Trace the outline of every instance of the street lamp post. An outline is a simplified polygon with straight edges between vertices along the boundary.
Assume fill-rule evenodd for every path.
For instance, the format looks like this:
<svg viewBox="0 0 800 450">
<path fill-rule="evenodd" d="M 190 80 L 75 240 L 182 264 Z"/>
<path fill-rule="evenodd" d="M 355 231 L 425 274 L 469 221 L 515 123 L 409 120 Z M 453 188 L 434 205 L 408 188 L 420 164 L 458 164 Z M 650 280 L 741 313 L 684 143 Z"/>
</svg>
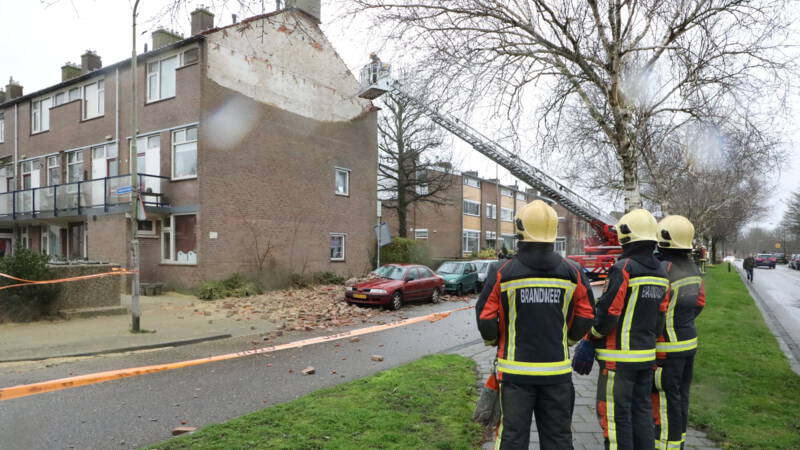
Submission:
<svg viewBox="0 0 800 450">
<path fill-rule="evenodd" d="M 140 331 L 140 317 L 141 313 L 139 301 L 140 291 L 138 225 L 138 209 L 139 189 L 137 161 L 137 65 L 136 29 L 138 7 L 140 0 L 136 0 L 133 6 L 132 19 L 132 42 L 131 75 L 132 94 L 131 101 L 131 139 L 129 155 L 129 167 L 131 179 L 131 209 L 130 213 L 131 223 L 130 262 L 133 273 L 131 289 L 131 329 L 134 333 Z"/>
</svg>

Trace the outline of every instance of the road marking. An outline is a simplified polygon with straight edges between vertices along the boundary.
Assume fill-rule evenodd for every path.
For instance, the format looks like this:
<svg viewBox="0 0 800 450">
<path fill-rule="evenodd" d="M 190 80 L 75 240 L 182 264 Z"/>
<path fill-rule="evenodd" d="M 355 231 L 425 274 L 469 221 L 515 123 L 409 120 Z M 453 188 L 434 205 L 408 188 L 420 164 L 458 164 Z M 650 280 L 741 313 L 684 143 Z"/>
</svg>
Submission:
<svg viewBox="0 0 800 450">
<path fill-rule="evenodd" d="M 475 306 L 465 306 L 460 308 L 402 320 L 385 324 L 347 331 L 331 335 L 316 337 L 268 347 L 184 361 L 101 372 L 9 387 L 0 389 L 0 401 L 67 389 L 153 373 L 184 368 L 256 355 L 270 353 L 288 349 L 298 348 L 319 343 L 335 341 L 349 337 L 364 335 L 427 321 L 433 323 L 449 317 L 452 313 L 471 309 Z"/>
</svg>

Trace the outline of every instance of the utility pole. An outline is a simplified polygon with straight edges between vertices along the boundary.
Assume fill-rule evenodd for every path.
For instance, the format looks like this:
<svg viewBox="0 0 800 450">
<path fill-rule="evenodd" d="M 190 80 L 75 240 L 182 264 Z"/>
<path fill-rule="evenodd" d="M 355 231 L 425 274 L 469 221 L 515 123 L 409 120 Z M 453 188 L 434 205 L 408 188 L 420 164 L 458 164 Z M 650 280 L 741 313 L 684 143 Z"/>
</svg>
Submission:
<svg viewBox="0 0 800 450">
<path fill-rule="evenodd" d="M 382 221 L 381 223 L 382 215 L 382 204 L 381 200 L 377 200 L 377 230 L 376 237 L 377 235 L 376 243 L 377 241 L 376 256 L 376 271 L 380 266 L 380 261 L 381 241 Z"/>
<path fill-rule="evenodd" d="M 132 18 L 132 43 L 131 76 L 132 93 L 131 100 L 131 139 L 129 155 L 129 167 L 131 178 L 131 209 L 130 213 L 131 225 L 130 258 L 131 268 L 133 272 L 131 290 L 131 331 L 140 332 L 140 317 L 141 313 L 139 301 L 140 291 L 138 224 L 138 209 L 139 189 L 137 160 L 138 156 L 137 147 L 137 66 L 136 29 L 139 0 L 136 0 L 133 7 Z"/>
</svg>

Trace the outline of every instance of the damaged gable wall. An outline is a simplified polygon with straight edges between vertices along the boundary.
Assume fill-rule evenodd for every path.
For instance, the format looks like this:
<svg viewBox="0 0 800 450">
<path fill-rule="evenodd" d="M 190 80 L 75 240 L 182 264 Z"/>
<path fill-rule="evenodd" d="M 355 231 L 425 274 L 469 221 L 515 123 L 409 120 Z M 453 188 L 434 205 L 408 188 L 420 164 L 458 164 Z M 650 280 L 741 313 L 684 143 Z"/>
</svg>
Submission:
<svg viewBox="0 0 800 450">
<path fill-rule="evenodd" d="M 357 81 L 317 25 L 301 13 L 289 11 L 241 23 L 207 34 L 207 76 L 216 83 L 253 99 L 305 117 L 320 121 L 350 121 L 370 109 L 371 102 L 356 97 L 359 87 Z"/>
</svg>

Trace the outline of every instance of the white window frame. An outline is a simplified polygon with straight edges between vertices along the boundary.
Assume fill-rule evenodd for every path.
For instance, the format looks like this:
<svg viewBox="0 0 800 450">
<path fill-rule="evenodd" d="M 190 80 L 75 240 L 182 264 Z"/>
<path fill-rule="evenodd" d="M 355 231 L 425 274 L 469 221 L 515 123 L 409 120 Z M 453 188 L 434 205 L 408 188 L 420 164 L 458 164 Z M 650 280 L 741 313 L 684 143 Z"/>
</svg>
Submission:
<svg viewBox="0 0 800 450">
<path fill-rule="evenodd" d="M 566 255 L 567 246 L 567 242 L 566 237 L 557 237 L 554 244 L 554 250 L 555 252 L 559 252 L 562 256 Z"/>
<path fill-rule="evenodd" d="M 335 238 L 341 238 L 341 257 L 334 257 L 332 254 L 330 257 L 330 261 L 338 262 L 342 262 L 346 260 L 346 249 L 347 233 L 329 233 L 329 251 L 333 249 L 331 241 Z"/>
<path fill-rule="evenodd" d="M 462 250 L 463 254 L 470 254 L 475 253 L 480 251 L 481 232 L 480 230 L 462 229 Z M 473 250 L 468 250 L 468 239 L 474 239 L 476 248 Z"/>
<path fill-rule="evenodd" d="M 429 238 L 429 234 L 428 229 L 415 229 L 414 232 L 414 236 L 415 240 L 426 240 Z"/>
<path fill-rule="evenodd" d="M 196 124 L 188 127 L 172 130 L 171 135 L 171 180 L 175 181 L 180 180 L 196 179 L 198 176 L 197 172 L 198 170 L 198 154 L 199 132 L 199 128 Z M 195 143 L 195 174 L 180 177 L 176 177 L 175 173 L 176 165 L 175 163 L 176 159 L 176 146 L 190 144 Z M 184 132 L 184 136 L 186 136 L 189 129 L 195 129 L 195 140 L 189 140 L 185 138 L 183 142 L 176 142 L 176 135 L 181 132 Z"/>
<path fill-rule="evenodd" d="M 497 205 L 492 203 L 487 203 L 486 206 L 486 218 L 489 219 L 496 219 L 497 217 Z"/>
<path fill-rule="evenodd" d="M 509 208 L 501 207 L 501 221 L 506 222 L 513 222 L 514 220 L 514 210 L 513 208 Z"/>
<path fill-rule="evenodd" d="M 105 97 L 104 92 L 104 79 L 103 78 L 81 85 L 81 96 L 82 102 L 83 120 L 86 120 L 104 116 Z M 87 103 L 87 97 L 86 90 L 92 86 L 96 89 L 94 94 L 96 98 L 94 99 L 97 103 L 95 111 L 89 111 Z"/>
<path fill-rule="evenodd" d="M 146 93 L 146 103 L 151 103 L 176 97 L 177 93 L 177 69 L 182 67 L 182 53 L 178 53 L 162 57 L 154 61 L 148 61 L 145 65 L 145 71 L 146 81 L 145 85 Z M 173 58 L 175 58 L 175 70 L 176 72 L 174 77 L 175 85 L 173 88 L 173 94 L 169 96 L 162 96 L 161 89 L 161 76 L 162 78 L 161 66 L 163 62 Z M 151 98 L 151 83 L 156 82 L 156 96 Z M 151 73 L 150 70 L 151 64 L 156 64 L 156 71 Z"/>
<path fill-rule="evenodd" d="M 464 176 L 464 184 L 468 186 L 477 187 L 475 188 L 480 188 L 480 180 L 477 179 L 472 177 L 466 176 Z"/>
<path fill-rule="evenodd" d="M 4 131 L 5 129 L 4 124 L 5 126 L 4 117 L 4 113 L 0 111 L 0 143 L 4 143 Z"/>
<path fill-rule="evenodd" d="M 144 219 L 137 222 L 140 224 L 146 222 L 152 223 L 152 228 L 150 231 L 138 229 L 137 226 L 137 236 L 141 237 L 145 237 L 152 238 L 157 237 L 157 221 L 153 219 Z M 162 251 L 163 253 L 163 248 Z"/>
<path fill-rule="evenodd" d="M 472 200 L 464 199 L 462 209 L 463 207 L 463 214 L 476 217 L 480 217 L 481 215 L 481 211 L 480 202 L 477 202 Z M 477 206 L 477 214 L 471 213 L 472 212 L 467 212 L 467 206 L 468 204 Z"/>
<path fill-rule="evenodd" d="M 350 193 L 350 179 L 351 169 L 340 167 L 335 167 L 335 194 L 338 196 L 349 197 Z M 340 172 L 345 174 L 345 189 L 343 193 L 339 191 L 338 187 L 339 177 Z"/>
<path fill-rule="evenodd" d="M 520 201 L 527 201 L 527 199 L 525 194 L 521 192 L 517 192 L 516 195 L 516 199 Z"/>
<path fill-rule="evenodd" d="M 196 46 L 183 50 L 180 54 L 180 67 L 185 67 L 188 65 L 194 64 L 200 61 L 200 47 Z M 197 51 L 197 59 L 193 61 L 187 62 L 186 54 L 191 51 Z"/>
<path fill-rule="evenodd" d="M 200 259 L 199 248 L 195 250 L 198 261 L 192 262 L 177 261 L 175 232 L 175 218 L 182 216 L 197 216 L 197 213 L 186 213 L 182 214 L 173 214 L 169 216 L 170 226 L 166 227 L 163 219 L 159 221 L 161 225 L 161 230 L 160 234 L 161 238 L 160 244 L 161 252 L 161 263 L 164 264 L 193 266 L 198 264 Z M 168 258 L 165 258 L 164 251 L 164 235 L 168 233 L 170 234 L 170 254 Z M 197 238 L 197 229 L 199 226 L 199 220 L 196 219 L 197 226 L 195 230 L 197 245 L 199 247 L 199 238 Z M 137 234 L 142 233 L 137 230 Z"/>
<path fill-rule="evenodd" d="M 421 196 L 425 196 L 429 194 L 429 188 L 428 184 L 417 184 L 415 188 L 417 195 Z"/>
<path fill-rule="evenodd" d="M 61 184 L 60 155 L 52 155 L 46 157 L 46 164 L 47 176 L 46 174 L 47 182 L 47 186 L 52 186 L 56 185 Z M 51 175 L 51 169 L 58 169 L 59 174 L 59 178 L 58 183 L 53 183 Z M 51 161 L 55 161 L 55 165 L 51 165 Z M 48 194 L 52 190 L 47 190 Z"/>
<path fill-rule="evenodd" d="M 486 231 L 485 234 L 486 234 L 485 238 L 488 242 L 488 240 L 495 241 L 497 237 L 496 232 L 494 231 Z"/>
<path fill-rule="evenodd" d="M 511 197 L 513 197 L 513 191 L 510 189 L 501 187 L 500 191 L 502 196 Z"/>
<path fill-rule="evenodd" d="M 53 96 L 47 96 L 31 101 L 31 134 L 35 134 L 49 131 L 50 127 L 50 110 L 53 106 Z M 46 101 L 49 106 L 42 103 Z"/>
</svg>

